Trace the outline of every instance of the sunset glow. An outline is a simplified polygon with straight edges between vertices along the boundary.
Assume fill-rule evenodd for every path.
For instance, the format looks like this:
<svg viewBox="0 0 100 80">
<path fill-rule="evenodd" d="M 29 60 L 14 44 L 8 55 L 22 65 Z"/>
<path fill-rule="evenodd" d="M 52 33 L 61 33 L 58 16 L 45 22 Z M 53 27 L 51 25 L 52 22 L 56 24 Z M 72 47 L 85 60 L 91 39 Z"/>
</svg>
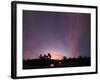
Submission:
<svg viewBox="0 0 100 80">
<path fill-rule="evenodd" d="M 48 53 L 44 53 L 47 55 L 49 52 L 51 55 L 51 59 L 61 60 L 63 57 L 63 55 L 59 52 L 55 50 L 46 49 L 43 51 Z"/>
<path fill-rule="evenodd" d="M 91 23 L 91 15 L 88 13 L 81 13 L 63 12 L 55 12 L 43 11 L 39 11 L 23 10 L 23 59 L 29 59 L 38 58 L 38 57 L 41 53 L 42 55 L 50 53 L 51 54 L 51 58 L 54 59 L 61 60 L 65 55 L 67 58 L 72 57 L 70 58 L 76 57 L 76 58 L 80 56 L 85 56 L 90 57 L 91 43 Z"/>
</svg>

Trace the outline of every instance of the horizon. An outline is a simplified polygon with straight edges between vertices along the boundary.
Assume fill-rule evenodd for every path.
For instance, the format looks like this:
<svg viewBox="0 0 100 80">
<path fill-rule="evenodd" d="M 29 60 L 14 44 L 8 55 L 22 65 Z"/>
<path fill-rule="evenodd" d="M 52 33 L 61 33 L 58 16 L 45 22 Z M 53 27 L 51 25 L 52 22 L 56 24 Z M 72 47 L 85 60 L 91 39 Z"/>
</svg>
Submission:
<svg viewBox="0 0 100 80">
<path fill-rule="evenodd" d="M 90 26 L 91 20 L 91 15 L 87 13 L 80 13 L 62 12 L 55 12 L 43 11 L 39 11 L 23 10 L 23 59 L 30 59 L 41 54 L 51 53 L 54 59 L 56 59 L 57 56 L 60 60 L 63 55 L 69 57 L 77 57 L 81 55 L 84 56 L 89 56 L 90 58 L 91 54 L 90 50 L 91 48 L 91 42 L 90 38 L 91 38 L 90 30 L 91 24 Z"/>
</svg>

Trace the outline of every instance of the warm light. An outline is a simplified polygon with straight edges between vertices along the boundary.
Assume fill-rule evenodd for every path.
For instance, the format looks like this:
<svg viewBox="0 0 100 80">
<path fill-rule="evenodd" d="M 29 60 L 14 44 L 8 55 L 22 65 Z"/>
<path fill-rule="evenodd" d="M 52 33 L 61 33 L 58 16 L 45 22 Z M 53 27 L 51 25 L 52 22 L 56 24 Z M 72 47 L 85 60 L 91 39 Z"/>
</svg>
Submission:
<svg viewBox="0 0 100 80">
<path fill-rule="evenodd" d="M 45 52 L 48 52 L 46 54 L 50 53 L 51 55 L 51 59 L 61 60 L 63 57 L 63 55 L 59 52 L 55 50 L 45 49 L 44 53 Z"/>
<path fill-rule="evenodd" d="M 54 67 L 54 64 L 50 64 L 50 67 Z"/>
</svg>

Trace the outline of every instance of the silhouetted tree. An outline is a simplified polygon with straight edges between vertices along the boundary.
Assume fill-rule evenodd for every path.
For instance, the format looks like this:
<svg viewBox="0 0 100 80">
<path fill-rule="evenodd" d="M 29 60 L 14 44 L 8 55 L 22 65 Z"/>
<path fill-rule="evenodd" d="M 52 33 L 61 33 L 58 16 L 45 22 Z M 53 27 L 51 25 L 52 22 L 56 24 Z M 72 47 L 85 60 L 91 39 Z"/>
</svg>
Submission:
<svg viewBox="0 0 100 80">
<path fill-rule="evenodd" d="M 44 53 L 43 59 L 47 59 L 47 57 Z"/>
<path fill-rule="evenodd" d="M 84 57 L 80 56 L 79 55 L 79 59 L 82 59 Z"/>
<path fill-rule="evenodd" d="M 47 56 L 49 60 L 50 58 L 51 60 L 51 54 L 49 52 Z"/>
<path fill-rule="evenodd" d="M 63 59 L 64 61 L 68 59 L 67 58 L 66 56 L 63 56 Z"/>
<path fill-rule="evenodd" d="M 39 59 L 43 59 L 42 53 L 41 55 L 40 53 Z"/>
</svg>

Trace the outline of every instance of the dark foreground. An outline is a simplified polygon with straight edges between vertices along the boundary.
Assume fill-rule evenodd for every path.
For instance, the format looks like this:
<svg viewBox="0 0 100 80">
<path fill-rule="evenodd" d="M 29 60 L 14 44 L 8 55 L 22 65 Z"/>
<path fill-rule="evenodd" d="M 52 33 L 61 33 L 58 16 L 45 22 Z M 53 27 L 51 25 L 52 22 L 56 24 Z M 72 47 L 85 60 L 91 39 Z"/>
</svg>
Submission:
<svg viewBox="0 0 100 80">
<path fill-rule="evenodd" d="M 67 59 L 65 58 L 61 60 L 47 59 L 38 59 L 24 60 L 23 63 L 23 69 L 33 69 L 46 68 L 52 68 L 65 67 L 77 67 L 86 66 L 90 66 L 91 65 L 90 62 L 91 62 L 90 57 L 80 57 L 78 58 L 69 58 Z"/>
</svg>

